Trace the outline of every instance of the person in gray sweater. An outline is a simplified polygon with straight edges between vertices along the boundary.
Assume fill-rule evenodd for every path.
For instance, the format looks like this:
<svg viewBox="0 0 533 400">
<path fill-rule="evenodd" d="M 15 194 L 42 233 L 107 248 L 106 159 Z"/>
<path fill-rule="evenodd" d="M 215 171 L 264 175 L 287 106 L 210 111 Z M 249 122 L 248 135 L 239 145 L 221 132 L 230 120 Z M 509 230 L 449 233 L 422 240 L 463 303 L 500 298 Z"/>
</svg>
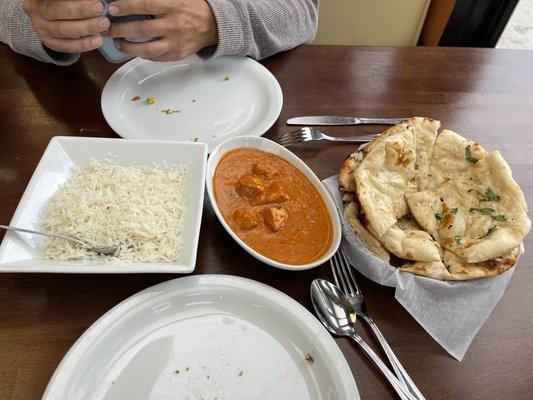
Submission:
<svg viewBox="0 0 533 400">
<path fill-rule="evenodd" d="M 80 53 L 100 48 L 103 36 L 115 37 L 115 46 L 123 53 L 157 61 L 179 60 L 197 52 L 204 58 L 214 58 L 225 55 L 240 55 L 260 59 L 310 41 L 314 38 L 317 26 L 318 0 L 116 0 L 109 4 L 108 11 L 111 16 L 142 14 L 156 15 L 155 19 L 118 23 L 112 23 L 103 15 L 104 6 L 99 0 L 0 0 L 0 41 L 10 46 L 14 51 L 42 61 L 62 65 L 70 65 L 78 60 Z M 153 39 L 145 43 L 134 43 L 123 38 L 148 37 Z"/>
</svg>

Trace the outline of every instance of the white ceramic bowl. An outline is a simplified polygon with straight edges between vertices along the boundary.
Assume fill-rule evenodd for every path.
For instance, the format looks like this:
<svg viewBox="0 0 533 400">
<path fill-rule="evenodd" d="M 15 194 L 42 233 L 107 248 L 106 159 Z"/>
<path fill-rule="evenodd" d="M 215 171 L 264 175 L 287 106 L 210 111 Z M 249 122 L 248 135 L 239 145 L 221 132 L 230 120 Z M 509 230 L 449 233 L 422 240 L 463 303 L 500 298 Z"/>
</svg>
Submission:
<svg viewBox="0 0 533 400">
<path fill-rule="evenodd" d="M 322 183 L 309 167 L 299 158 L 294 154 L 282 146 L 272 141 L 261 137 L 243 136 L 229 139 L 218 145 L 210 155 L 207 166 L 206 186 L 211 204 L 220 222 L 226 230 L 240 246 L 250 254 L 259 260 L 267 264 L 281 269 L 298 271 L 313 268 L 318 266 L 329 260 L 338 249 L 341 239 L 341 229 L 339 217 L 333 202 Z M 220 211 L 214 196 L 212 183 L 214 174 L 217 166 L 223 155 L 232 150 L 240 147 L 246 147 L 255 148 L 278 155 L 288 161 L 302 172 L 315 187 L 322 197 L 331 218 L 333 231 L 333 240 L 330 248 L 324 256 L 310 263 L 301 265 L 296 265 L 281 263 L 264 256 L 253 249 L 249 246 L 236 235 L 226 222 Z"/>
<path fill-rule="evenodd" d="M 207 155 L 207 145 L 195 143 L 96 138 L 54 137 L 50 142 L 37 167 L 26 189 L 11 221 L 12 226 L 39 230 L 40 213 L 43 207 L 59 186 L 69 178 L 71 166 L 85 164 L 91 161 L 109 159 L 116 164 L 126 166 L 134 164 L 141 165 L 164 164 L 162 163 L 189 165 L 187 176 L 188 191 L 186 200 L 187 204 L 183 230 L 184 247 L 180 260 L 173 263 L 125 263 L 117 264 L 98 261 L 83 262 L 75 261 L 50 261 L 41 259 L 43 240 L 42 236 L 7 232 L 0 247 L 0 272 L 112 273 L 188 273 L 194 271 L 203 207 L 205 170 Z"/>
</svg>

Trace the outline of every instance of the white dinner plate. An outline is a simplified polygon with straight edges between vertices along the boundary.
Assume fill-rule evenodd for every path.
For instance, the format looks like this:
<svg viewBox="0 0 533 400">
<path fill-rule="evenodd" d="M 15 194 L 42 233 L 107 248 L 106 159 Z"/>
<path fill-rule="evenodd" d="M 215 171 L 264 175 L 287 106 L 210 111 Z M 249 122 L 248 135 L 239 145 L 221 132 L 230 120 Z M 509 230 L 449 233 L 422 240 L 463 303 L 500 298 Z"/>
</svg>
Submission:
<svg viewBox="0 0 533 400">
<path fill-rule="evenodd" d="M 179 399 L 230 400 L 335 400 L 359 399 L 357 388 L 347 362 L 333 339 L 318 321 L 300 304 L 281 292 L 263 284 L 243 278 L 221 275 L 200 275 L 171 280 L 147 289 L 129 298 L 109 311 L 97 321 L 78 339 L 57 368 L 43 396 L 43 400 L 175 400 Z"/>
<path fill-rule="evenodd" d="M 44 236 L 8 231 L 0 246 L 0 272 L 88 273 L 191 273 L 195 267 L 203 207 L 205 171 L 207 158 L 207 145 L 198 143 L 192 143 L 94 138 L 54 137 L 50 142 L 39 163 L 22 197 L 11 221 L 11 226 L 41 231 L 40 223 L 43 208 L 59 187 L 69 179 L 72 167 L 86 164 L 93 160 L 103 161 L 108 160 L 118 165 L 187 165 L 187 183 L 186 206 L 182 237 L 184 245 L 180 259 L 170 263 L 108 263 L 98 260 L 84 262 L 80 261 L 55 261 L 42 259 Z"/>
<path fill-rule="evenodd" d="M 252 59 L 241 57 L 222 57 L 210 62 L 203 61 L 198 56 L 191 56 L 181 61 L 175 62 L 154 62 L 137 58 L 125 64 L 114 73 L 106 84 L 102 94 L 102 111 L 107 122 L 116 133 L 124 138 L 166 140 L 196 141 L 207 143 L 210 151 L 217 144 L 229 137 L 243 135 L 261 136 L 270 128 L 279 116 L 283 102 L 281 88 L 275 77 L 264 67 Z M 146 104 L 146 99 L 150 95 L 156 102 L 152 105 Z M 131 101 L 138 96 L 139 100 Z"/>
</svg>

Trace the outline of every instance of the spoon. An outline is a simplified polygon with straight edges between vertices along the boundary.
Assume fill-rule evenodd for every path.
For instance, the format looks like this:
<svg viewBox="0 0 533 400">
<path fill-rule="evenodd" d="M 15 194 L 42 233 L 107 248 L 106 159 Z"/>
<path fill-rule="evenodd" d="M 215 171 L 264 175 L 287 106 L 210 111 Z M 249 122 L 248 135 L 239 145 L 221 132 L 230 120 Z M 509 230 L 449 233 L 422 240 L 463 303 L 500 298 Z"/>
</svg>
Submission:
<svg viewBox="0 0 533 400">
<path fill-rule="evenodd" d="M 27 233 L 36 234 L 59 238 L 77 243 L 81 246 L 85 247 L 88 251 L 96 253 L 102 255 L 106 256 L 110 256 L 115 255 L 120 248 L 120 245 L 104 246 L 96 246 L 84 240 L 77 238 L 65 235 L 46 232 L 37 231 L 21 228 L 14 227 L 10 226 L 0 225 L 0 229 L 4 229 L 10 231 L 15 231 Z"/>
<path fill-rule="evenodd" d="M 395 376 L 355 330 L 356 313 L 348 297 L 336 286 L 332 283 L 323 279 L 315 279 L 311 285 L 311 300 L 316 313 L 319 319 L 326 328 L 333 334 L 339 336 L 346 336 L 352 338 L 381 371 L 388 380 L 402 400 L 417 400 L 402 383 Z"/>
</svg>

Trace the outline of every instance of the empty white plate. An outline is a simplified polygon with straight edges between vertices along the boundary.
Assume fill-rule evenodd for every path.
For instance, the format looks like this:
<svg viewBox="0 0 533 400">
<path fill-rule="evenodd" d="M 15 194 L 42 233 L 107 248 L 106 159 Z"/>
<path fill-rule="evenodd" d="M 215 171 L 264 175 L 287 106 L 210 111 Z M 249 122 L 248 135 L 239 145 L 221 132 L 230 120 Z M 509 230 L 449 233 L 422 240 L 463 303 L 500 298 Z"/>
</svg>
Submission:
<svg viewBox="0 0 533 400">
<path fill-rule="evenodd" d="M 345 359 L 332 337 L 304 307 L 286 295 L 266 285 L 243 278 L 220 275 L 201 275 L 172 280 L 149 288 L 129 298 L 105 314 L 83 334 L 66 355 L 55 372 L 43 396 L 43 400 L 145 400 L 188 399 L 221 400 L 272 400 L 359 399 L 356 384 Z"/>
<path fill-rule="evenodd" d="M 252 59 L 241 57 L 222 57 L 208 63 L 195 56 L 191 56 L 181 61 L 175 62 L 153 62 L 137 58 L 125 64 L 114 73 L 108 81 L 102 93 L 102 111 L 107 122 L 116 133 L 125 138 L 142 139 L 198 141 L 209 144 L 209 151 L 218 143 L 232 136 L 247 135 L 260 136 L 270 128 L 279 116 L 283 102 L 281 88 L 274 76 L 260 64 Z M 156 103 L 150 105 L 145 102 L 148 97 L 152 97 Z"/>
</svg>

